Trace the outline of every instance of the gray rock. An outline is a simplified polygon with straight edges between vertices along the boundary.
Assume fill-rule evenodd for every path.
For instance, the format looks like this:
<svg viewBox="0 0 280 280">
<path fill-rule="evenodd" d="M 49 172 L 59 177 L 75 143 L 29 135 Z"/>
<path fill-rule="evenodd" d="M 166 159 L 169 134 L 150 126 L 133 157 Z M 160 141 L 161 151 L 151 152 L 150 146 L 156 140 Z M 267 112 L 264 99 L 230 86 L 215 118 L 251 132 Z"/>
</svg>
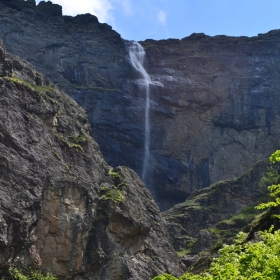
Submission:
<svg viewBox="0 0 280 280">
<path fill-rule="evenodd" d="M 42 75 L 36 72 L 32 66 L 11 55 L 6 55 L 2 41 L 0 41 L 0 64 L 2 70 L 0 80 L 0 244 L 0 277 L 6 275 L 10 267 L 18 267 L 24 272 L 30 267 L 43 273 L 50 272 L 61 279 L 149 279 L 166 271 L 177 274 L 182 272 L 180 263 L 170 243 L 165 224 L 155 203 L 136 173 L 125 167 L 111 168 L 104 160 L 98 145 L 91 137 L 91 130 L 85 112 L 72 98 L 60 91 Z"/>
<path fill-rule="evenodd" d="M 196 261 L 205 260 L 194 270 L 199 271 L 208 267 L 213 254 L 217 255 L 217 251 L 223 243 L 230 244 L 238 232 L 247 228 L 248 232 L 248 226 L 260 212 L 253 207 L 258 205 L 262 200 L 266 191 L 266 186 L 260 185 L 260 181 L 268 165 L 268 161 L 260 161 L 239 178 L 219 182 L 209 187 L 193 193 L 185 202 L 175 205 L 163 214 L 167 224 L 173 246 L 182 258 L 182 261 L 188 266 L 194 265 Z"/>
<path fill-rule="evenodd" d="M 260 159 L 267 158 L 279 145 L 280 131 L 279 100 L 280 62 L 279 58 L 280 36 L 279 29 L 252 38 L 219 36 L 212 37 L 201 34 L 194 34 L 181 40 L 170 39 L 157 41 L 147 40 L 141 43 L 146 51 L 145 67 L 153 80 L 161 83 L 164 87 L 151 85 L 151 162 L 149 177 L 147 186 L 162 209 L 166 209 L 179 202 L 183 202 L 194 191 L 207 187 L 215 182 L 239 176 Z M 144 97 L 135 82 L 138 77 L 128 61 L 127 41 L 105 24 L 100 24 L 95 16 L 87 14 L 74 17 L 62 16 L 58 5 L 42 2 L 36 7 L 30 1 L 16 0 L 0 0 L 0 35 L 6 44 L 7 50 L 32 63 L 38 71 L 43 73 L 53 81 L 57 86 L 75 99 L 85 109 L 89 119 L 95 140 L 99 143 L 105 158 L 111 166 L 126 165 L 141 175 L 143 162 L 144 138 Z"/>
</svg>

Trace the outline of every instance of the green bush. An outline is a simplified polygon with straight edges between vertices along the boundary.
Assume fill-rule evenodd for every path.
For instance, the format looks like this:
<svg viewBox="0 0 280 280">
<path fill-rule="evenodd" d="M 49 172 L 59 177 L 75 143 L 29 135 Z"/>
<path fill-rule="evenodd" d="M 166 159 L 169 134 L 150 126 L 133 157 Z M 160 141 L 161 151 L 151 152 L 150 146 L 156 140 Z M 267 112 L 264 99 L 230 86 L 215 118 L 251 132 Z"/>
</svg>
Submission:
<svg viewBox="0 0 280 280">
<path fill-rule="evenodd" d="M 56 280 L 58 279 L 51 274 L 49 273 L 46 274 L 48 275 L 44 276 L 38 272 L 34 271 L 31 272 L 30 275 L 25 275 L 21 273 L 18 269 L 14 268 L 15 269 L 11 269 L 10 271 L 13 278 L 13 279 L 18 280 Z"/>
<path fill-rule="evenodd" d="M 198 275 L 187 273 L 180 277 L 179 279 L 171 275 L 165 274 L 164 275 L 155 277 L 154 280 L 265 280 L 280 280 L 280 230 L 276 231 L 272 234 L 273 227 L 268 231 L 264 231 L 259 233 L 262 241 L 254 243 L 250 242 L 243 244 L 242 243 L 246 235 L 245 233 L 240 233 L 234 245 L 224 245 L 222 249 L 219 251 L 220 257 L 212 261 L 209 272 Z"/>
<path fill-rule="evenodd" d="M 280 175 L 278 171 L 272 168 L 272 171 L 268 172 L 267 172 L 266 176 L 261 180 L 265 183 L 270 184 L 268 187 L 269 196 L 275 199 L 273 200 L 275 201 L 271 201 L 264 203 L 262 203 L 255 208 L 261 210 L 263 209 L 272 208 L 280 206 Z M 278 150 L 272 154 L 269 158 L 271 165 L 274 165 L 280 162 L 280 150 Z M 271 217 L 276 218 L 280 218 L 280 215 L 276 214 L 275 214 Z"/>
</svg>

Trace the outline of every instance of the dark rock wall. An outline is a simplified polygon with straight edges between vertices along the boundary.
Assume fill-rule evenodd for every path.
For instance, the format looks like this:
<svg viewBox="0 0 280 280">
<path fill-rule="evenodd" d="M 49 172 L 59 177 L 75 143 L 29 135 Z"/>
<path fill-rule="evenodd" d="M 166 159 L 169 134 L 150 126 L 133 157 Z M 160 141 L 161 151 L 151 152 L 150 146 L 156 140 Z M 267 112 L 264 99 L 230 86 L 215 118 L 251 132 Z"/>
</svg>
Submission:
<svg viewBox="0 0 280 280">
<path fill-rule="evenodd" d="M 29 267 L 44 273 L 51 272 L 60 279 L 149 279 L 166 271 L 177 274 L 182 272 L 178 259 L 170 244 L 165 224 L 153 199 L 135 172 L 125 167 L 111 168 L 104 160 L 97 143 L 92 139 L 90 126 L 84 111 L 73 99 L 59 90 L 29 64 L 5 53 L 5 49 L 0 39 L 0 224 L 0 276 L 1 280 L 8 272 L 9 268 L 16 267 L 27 273 Z"/>
<path fill-rule="evenodd" d="M 165 40 L 159 41 L 147 40 L 142 43 L 146 50 L 147 56 L 146 67 L 153 80 L 162 83 L 164 87 L 153 87 L 152 92 L 151 127 L 152 139 L 151 143 L 154 157 L 156 171 L 153 178 L 158 184 L 159 194 L 168 197 L 175 189 L 187 195 L 194 190 L 202 188 L 217 181 L 241 175 L 247 169 L 256 161 L 266 157 L 279 147 L 279 141 L 280 85 L 279 80 L 280 60 L 279 56 L 280 38 L 280 31 L 275 30 L 263 35 L 251 38 L 243 37 L 230 37 L 222 36 L 210 37 L 203 34 L 195 34 L 181 40 Z"/>
<path fill-rule="evenodd" d="M 128 60 L 128 55 L 124 40 L 106 24 L 100 24 L 95 16 L 89 14 L 80 16 L 74 18 L 51 13 L 50 2 L 42 2 L 31 10 L 28 4 L 19 10 L 12 7 L 20 4 L 24 1 L 11 1 L 14 6 L 4 1 L 0 1 L 1 8 L 0 27 L 0 36 L 4 41 L 8 51 L 17 55 L 32 63 L 38 71 L 42 72 L 63 90 L 75 99 L 86 111 L 92 126 L 94 137 L 100 145 L 106 160 L 113 166 L 122 165 L 130 166 L 140 174 L 142 166 L 142 151 L 144 139 L 143 120 L 142 111 L 135 113 L 134 106 L 142 106 L 142 100 L 139 96 L 137 101 L 133 98 L 138 94 L 125 91 L 125 85 L 132 70 Z M 50 7 L 46 11 L 43 7 Z"/>
<path fill-rule="evenodd" d="M 173 245 L 176 251 L 181 252 L 182 261 L 188 266 L 194 265 L 193 269 L 198 272 L 208 268 L 210 260 L 217 255 L 217 250 L 220 249 L 223 243 L 230 244 L 240 231 L 248 231 L 249 225 L 261 212 L 253 207 L 263 201 L 266 190 L 266 186 L 259 184 L 261 179 L 268 164 L 268 160 L 262 160 L 252 167 L 244 174 L 238 178 L 229 180 L 221 181 L 206 188 L 195 192 L 182 203 L 176 205 L 163 213 L 168 227 Z M 199 264 L 204 257 L 205 259 L 203 263 Z"/>
<path fill-rule="evenodd" d="M 253 38 L 220 36 L 210 37 L 203 34 L 194 34 L 181 40 L 174 39 L 157 41 L 149 40 L 141 43 L 147 52 L 145 66 L 152 79 L 162 85 L 151 85 L 151 165 L 149 172 L 148 187 L 163 210 L 177 202 L 181 202 L 195 190 L 206 187 L 217 181 L 241 175 L 258 160 L 266 157 L 279 147 L 279 83 L 280 63 L 279 58 L 280 32 L 276 30 Z M 43 2 L 36 7 L 32 1 L 8 0 L 0 0 L 0 36 L 6 44 L 8 50 L 32 63 L 40 71 L 49 77 L 53 82 L 76 100 L 86 110 L 94 136 L 106 160 L 112 166 L 127 165 L 141 175 L 143 161 L 144 129 L 144 113 L 145 99 L 135 82 L 137 75 L 129 63 L 126 42 L 106 24 L 100 24 L 95 16 L 89 14 L 75 17 L 61 16 L 61 7 Z"/>
</svg>

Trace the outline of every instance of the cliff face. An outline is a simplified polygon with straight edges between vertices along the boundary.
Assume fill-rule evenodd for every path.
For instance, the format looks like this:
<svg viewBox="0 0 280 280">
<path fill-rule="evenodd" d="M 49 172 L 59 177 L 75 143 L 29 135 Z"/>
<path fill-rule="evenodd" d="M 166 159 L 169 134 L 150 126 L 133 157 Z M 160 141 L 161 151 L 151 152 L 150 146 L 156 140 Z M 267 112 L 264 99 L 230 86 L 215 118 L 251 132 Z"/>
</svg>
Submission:
<svg viewBox="0 0 280 280">
<path fill-rule="evenodd" d="M 213 257 L 217 256 L 217 250 L 221 248 L 222 244 L 230 244 L 240 231 L 248 231 L 250 227 L 249 224 L 260 214 L 259 210 L 253 209 L 264 197 L 266 191 L 266 187 L 259 184 L 261 179 L 268 164 L 267 159 L 259 162 L 238 178 L 219 182 L 209 187 L 195 192 L 182 203 L 175 205 L 163 214 L 168 226 L 173 246 L 187 266 L 198 272 L 208 267 Z"/>
<path fill-rule="evenodd" d="M 41 2 L 37 7 L 29 1 L 17 0 L 0 0 L 0 36 L 3 40 L 8 51 L 30 62 L 39 71 L 43 73 L 61 89 L 71 96 L 86 110 L 91 126 L 95 140 L 100 144 L 101 150 L 107 162 L 113 166 L 124 165 L 129 166 L 140 174 L 142 166 L 142 151 L 144 143 L 143 114 L 135 111 L 135 101 L 130 92 L 125 92 L 124 87 L 132 70 L 128 60 L 128 54 L 124 40 L 106 24 L 100 24 L 95 16 L 88 14 L 74 17 L 62 16 L 62 8 L 49 2 Z"/>
<path fill-rule="evenodd" d="M 146 41 L 141 43 L 146 51 L 145 67 L 153 81 L 160 82 L 150 87 L 151 101 L 151 161 L 147 182 L 150 189 L 161 208 L 165 209 L 177 202 L 181 202 L 194 191 L 208 186 L 217 181 L 241 175 L 253 164 L 260 159 L 265 158 L 279 146 L 279 82 L 280 64 L 279 57 L 280 31 L 272 31 L 266 34 L 251 38 L 218 36 L 210 37 L 203 34 L 195 34 L 181 40 Z M 139 77 L 130 64 L 128 58 L 127 42 L 107 25 L 98 23 L 96 17 L 89 15 L 78 16 L 74 18 L 61 15 L 61 7 L 50 3 L 41 2 L 37 7 L 33 1 L 11 0 L 0 0 L 0 35 L 6 44 L 9 51 L 27 60 L 79 103 L 86 110 L 94 136 L 106 160 L 111 166 L 126 165 L 141 174 L 143 164 L 145 99 L 135 80 Z"/>
<path fill-rule="evenodd" d="M 125 167 L 111 168 L 104 160 L 97 144 L 91 137 L 91 131 L 84 110 L 68 96 L 60 91 L 43 76 L 27 63 L 7 54 L 1 40 L 0 45 L 0 209 L 0 276 L 4 276 L 12 265 L 24 270 L 28 267 L 46 272 L 51 272 L 57 277 L 70 279 L 149 279 L 165 271 L 177 274 L 181 272 L 178 260 L 169 242 L 165 226 L 158 209 L 145 187 L 135 172 Z"/>
<path fill-rule="evenodd" d="M 152 146 L 156 163 L 166 162 L 155 167 L 159 170 L 154 178 L 162 189 L 159 193 L 165 196 L 174 191 L 174 187 L 186 195 L 197 189 L 205 187 L 215 182 L 240 175 L 259 159 L 265 158 L 279 147 L 279 94 L 280 86 L 279 79 L 280 61 L 279 57 L 280 37 L 280 31 L 272 31 L 267 34 L 251 38 L 242 37 L 238 38 L 222 36 L 210 37 L 203 34 L 195 34 L 181 40 L 156 41 L 148 40 L 143 42 L 147 55 L 147 68 L 153 80 L 160 82 L 164 87 L 154 87 L 152 93 L 153 106 L 152 111 Z M 171 174 L 169 180 L 161 176 L 161 173 Z M 177 172 L 171 171 L 176 166 Z"/>
</svg>

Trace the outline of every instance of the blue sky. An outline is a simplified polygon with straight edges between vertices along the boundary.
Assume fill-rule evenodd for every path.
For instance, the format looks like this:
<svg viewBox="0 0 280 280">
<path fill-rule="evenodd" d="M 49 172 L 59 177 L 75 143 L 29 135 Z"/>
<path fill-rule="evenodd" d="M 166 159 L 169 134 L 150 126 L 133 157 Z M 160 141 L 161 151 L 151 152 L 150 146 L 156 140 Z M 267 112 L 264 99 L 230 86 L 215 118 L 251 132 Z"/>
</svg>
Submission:
<svg viewBox="0 0 280 280">
<path fill-rule="evenodd" d="M 199 33 L 201 32 L 211 36 L 218 35 L 241 36 L 255 36 L 259 33 L 265 33 L 274 29 L 280 29 L 280 0 L 78 0 L 52 0 L 52 2 L 62 5 L 64 14 L 75 16 L 76 14 L 89 13 L 96 15 L 100 22 L 105 22 L 112 26 L 124 39 L 137 40 L 153 39 L 182 38 L 188 36 L 194 32 Z M 37 3 L 41 1 L 36 0 Z"/>
</svg>

